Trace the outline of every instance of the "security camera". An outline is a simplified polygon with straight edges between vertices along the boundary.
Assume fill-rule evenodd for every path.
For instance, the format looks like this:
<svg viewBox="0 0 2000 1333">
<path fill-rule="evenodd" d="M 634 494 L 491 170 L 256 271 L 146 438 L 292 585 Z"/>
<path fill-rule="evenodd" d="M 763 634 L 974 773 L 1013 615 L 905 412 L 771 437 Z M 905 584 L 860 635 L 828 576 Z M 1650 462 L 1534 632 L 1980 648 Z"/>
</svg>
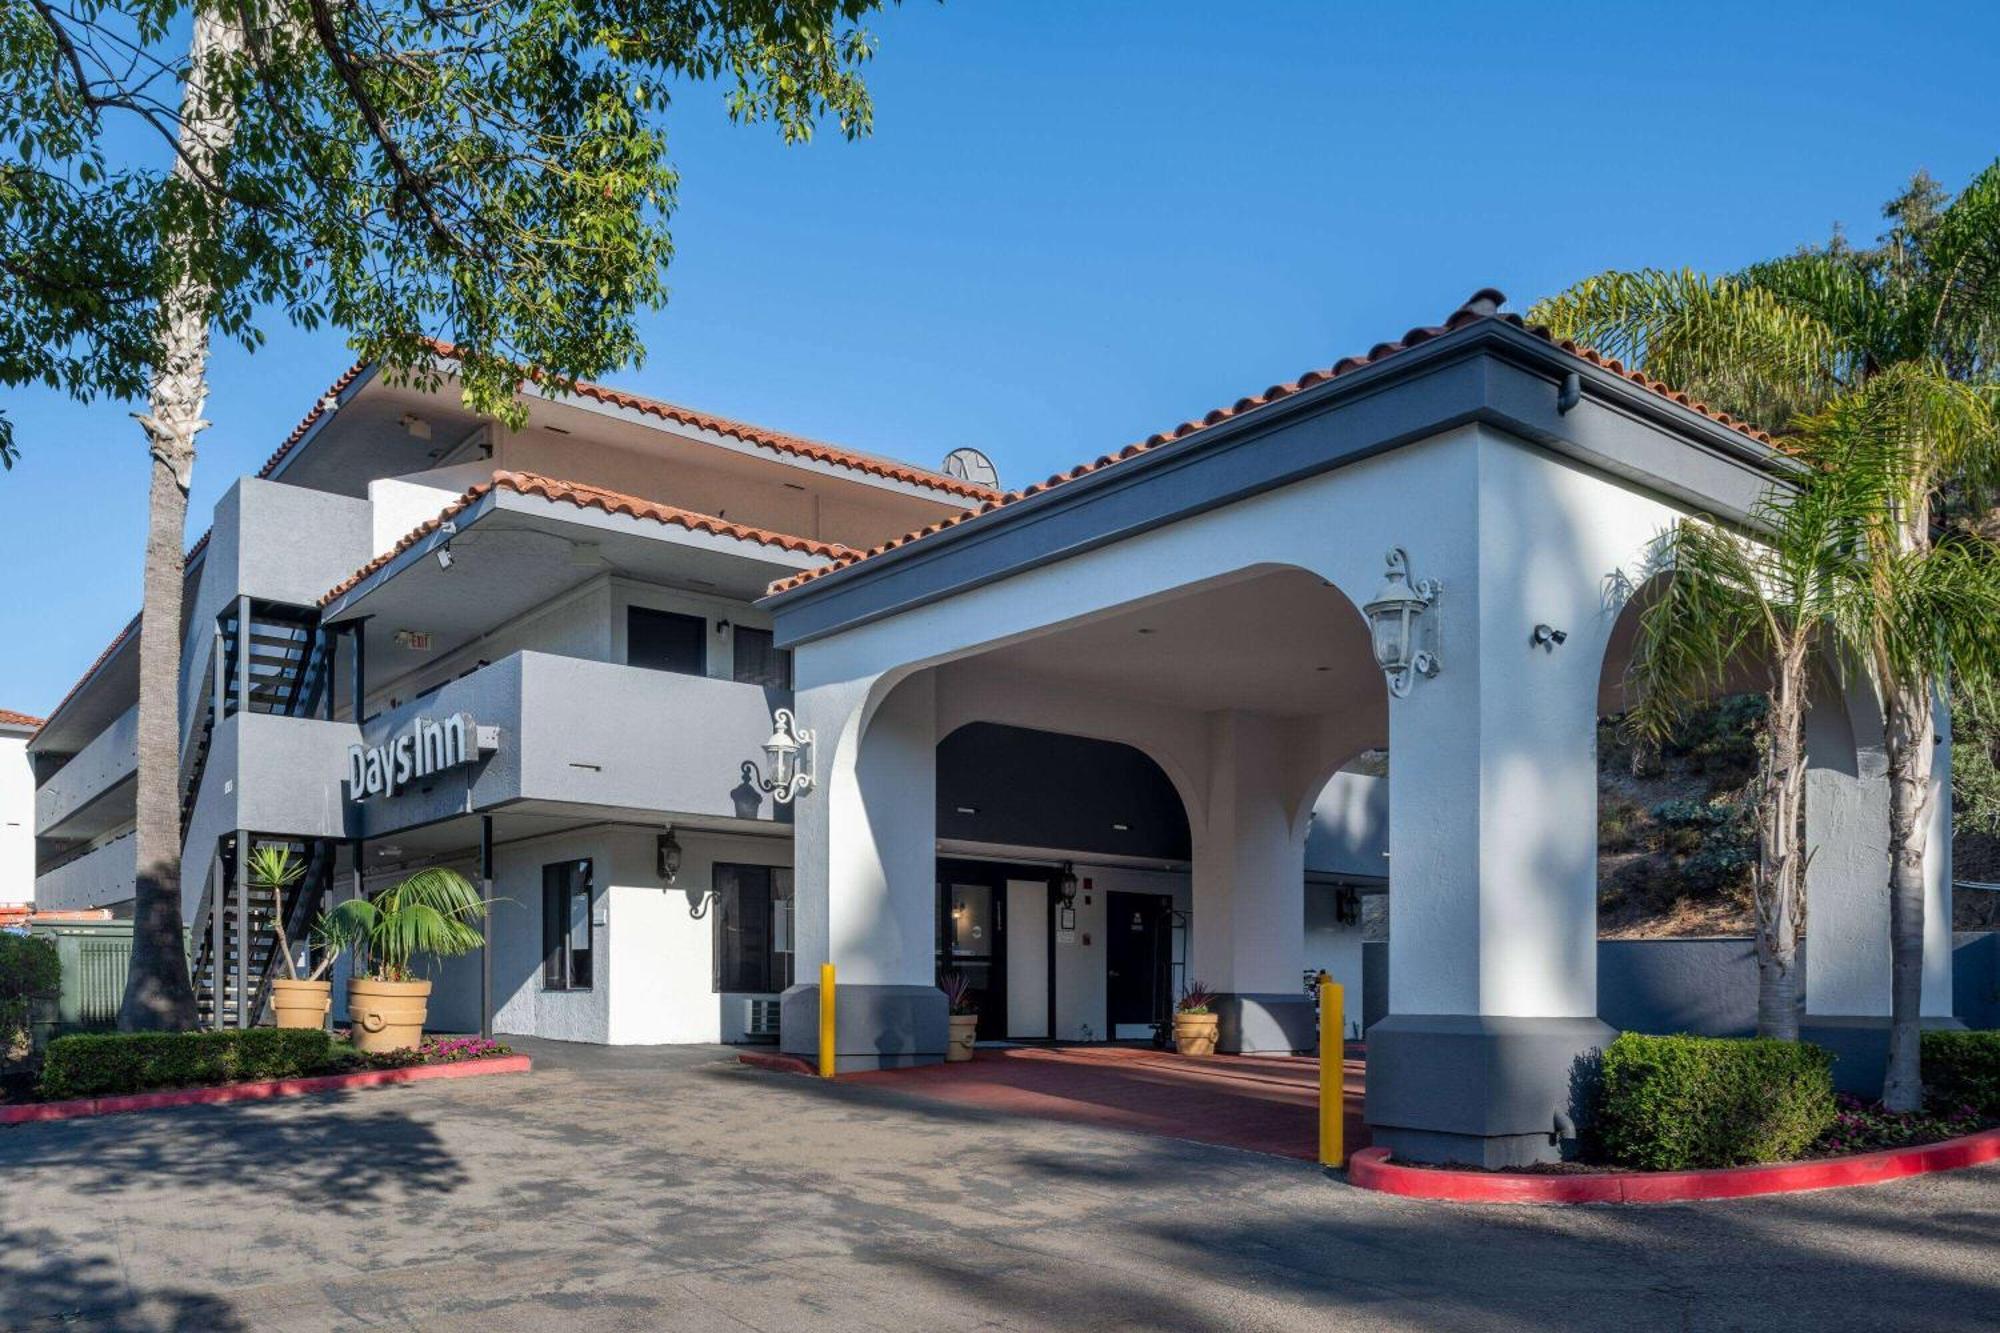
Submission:
<svg viewBox="0 0 2000 1333">
<path fill-rule="evenodd" d="M 1553 652 L 1555 647 L 1567 641 L 1567 632 L 1553 627 L 1545 623 L 1539 623 L 1534 628 L 1531 640 L 1532 645 Z"/>
</svg>

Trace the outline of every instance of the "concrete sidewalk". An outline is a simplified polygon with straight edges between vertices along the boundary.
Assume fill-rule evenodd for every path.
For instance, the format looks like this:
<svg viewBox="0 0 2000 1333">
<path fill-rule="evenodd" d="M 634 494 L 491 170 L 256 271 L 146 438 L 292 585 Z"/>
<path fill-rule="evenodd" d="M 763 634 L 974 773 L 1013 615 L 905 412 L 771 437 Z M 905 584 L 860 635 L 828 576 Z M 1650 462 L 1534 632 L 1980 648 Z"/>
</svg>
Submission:
<svg viewBox="0 0 2000 1333">
<path fill-rule="evenodd" d="M 1360 1192 L 1290 1159 L 1013 1114 L 850 1081 L 828 1083 L 743 1068 L 728 1049 L 615 1049 L 520 1042 L 540 1063 L 536 1073 L 246 1106 L 193 1109 L 0 1130 L 0 1328 L 477 1330 L 1126 1329 L 1988 1329 L 2000 1300 L 2000 1166 L 1858 1190 L 1721 1204 L 1630 1209 L 1470 1208 L 1416 1203 Z"/>
</svg>

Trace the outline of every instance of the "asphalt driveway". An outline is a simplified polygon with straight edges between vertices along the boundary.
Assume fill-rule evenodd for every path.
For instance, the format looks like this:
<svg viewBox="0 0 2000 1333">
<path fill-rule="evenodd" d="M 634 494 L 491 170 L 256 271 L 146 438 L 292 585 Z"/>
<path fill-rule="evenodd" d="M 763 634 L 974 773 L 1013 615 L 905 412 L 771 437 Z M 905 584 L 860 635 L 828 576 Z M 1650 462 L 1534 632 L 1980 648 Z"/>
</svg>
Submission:
<svg viewBox="0 0 2000 1333">
<path fill-rule="evenodd" d="M 744 1068 L 721 1049 L 597 1049 L 522 1042 L 541 1062 L 536 1074 L 0 1130 L 0 1327 L 174 1328 L 655 1329 L 936 1328 L 1989 1329 L 2000 1299 L 2000 1165 L 1847 1192 L 1644 1209 L 1467 1208 L 1397 1200 L 1350 1189 L 1296 1160 L 909 1096 L 893 1087 L 834 1084 Z"/>
</svg>

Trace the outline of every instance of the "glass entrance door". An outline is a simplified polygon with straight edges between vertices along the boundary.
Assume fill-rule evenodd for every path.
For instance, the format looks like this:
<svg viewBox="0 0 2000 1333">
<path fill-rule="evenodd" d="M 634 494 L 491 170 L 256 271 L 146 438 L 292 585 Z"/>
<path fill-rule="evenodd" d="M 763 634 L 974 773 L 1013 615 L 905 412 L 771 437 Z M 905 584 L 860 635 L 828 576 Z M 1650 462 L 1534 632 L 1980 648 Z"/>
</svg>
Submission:
<svg viewBox="0 0 2000 1333">
<path fill-rule="evenodd" d="M 946 873 L 939 880 L 938 930 L 938 972 L 958 971 L 966 980 L 979 1015 L 977 1032 L 980 1039 L 999 1039 L 1005 1035 L 1007 1016 L 1005 990 L 1004 895 L 984 877 Z"/>
</svg>

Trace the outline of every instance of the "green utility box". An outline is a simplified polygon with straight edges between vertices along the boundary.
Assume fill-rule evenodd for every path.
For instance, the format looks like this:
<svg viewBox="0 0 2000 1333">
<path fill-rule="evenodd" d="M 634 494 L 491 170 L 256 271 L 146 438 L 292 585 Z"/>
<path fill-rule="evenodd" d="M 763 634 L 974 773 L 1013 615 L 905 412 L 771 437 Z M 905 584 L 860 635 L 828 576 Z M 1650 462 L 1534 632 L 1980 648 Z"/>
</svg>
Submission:
<svg viewBox="0 0 2000 1333">
<path fill-rule="evenodd" d="M 44 1006 L 35 1016 L 37 1046 L 45 1044 L 48 1039 L 72 1033 L 110 1030 L 115 1027 L 125 988 L 131 958 L 133 925 L 131 920 L 30 922 L 29 935 L 55 941 L 61 970 L 61 989 L 52 1015 Z"/>
</svg>

